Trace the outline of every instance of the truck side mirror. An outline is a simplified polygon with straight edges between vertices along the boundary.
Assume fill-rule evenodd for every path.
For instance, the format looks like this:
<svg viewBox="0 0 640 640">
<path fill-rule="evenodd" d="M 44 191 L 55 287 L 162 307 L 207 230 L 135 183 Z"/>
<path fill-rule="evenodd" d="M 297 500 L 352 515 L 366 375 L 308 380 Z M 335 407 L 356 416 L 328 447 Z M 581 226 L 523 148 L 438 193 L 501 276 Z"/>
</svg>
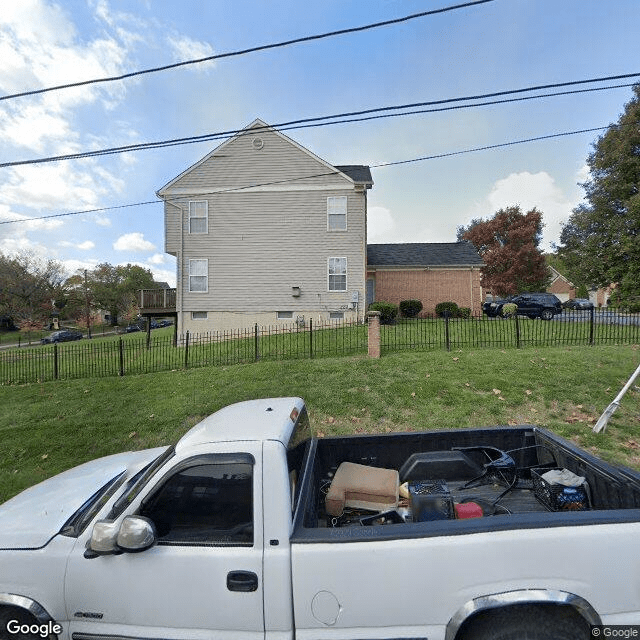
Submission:
<svg viewBox="0 0 640 640">
<path fill-rule="evenodd" d="M 153 522 L 148 518 L 141 516 L 128 516 L 123 519 L 117 535 L 116 544 L 117 548 L 126 552 L 141 552 L 153 546 L 157 540 L 156 530 Z"/>
<path fill-rule="evenodd" d="M 85 557 L 96 557 L 99 555 L 105 555 L 117 553 L 118 549 L 116 543 L 119 527 L 116 523 L 107 521 L 97 521 L 94 526 L 88 546 L 87 553 L 90 553 Z"/>
</svg>

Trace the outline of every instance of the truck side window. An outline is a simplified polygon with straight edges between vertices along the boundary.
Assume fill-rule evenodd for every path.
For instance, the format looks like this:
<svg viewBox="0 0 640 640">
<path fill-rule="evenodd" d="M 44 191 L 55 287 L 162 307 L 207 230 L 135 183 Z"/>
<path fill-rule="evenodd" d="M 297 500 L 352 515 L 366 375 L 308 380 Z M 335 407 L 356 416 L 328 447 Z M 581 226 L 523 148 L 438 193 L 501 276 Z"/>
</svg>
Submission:
<svg viewBox="0 0 640 640">
<path fill-rule="evenodd" d="M 184 545 L 212 545 L 251 546 L 253 542 L 253 495 L 252 486 L 253 466 L 248 462 L 198 464 L 181 469 L 166 480 L 160 489 L 143 505 L 140 514 L 150 518 L 156 526 L 159 544 Z"/>
</svg>

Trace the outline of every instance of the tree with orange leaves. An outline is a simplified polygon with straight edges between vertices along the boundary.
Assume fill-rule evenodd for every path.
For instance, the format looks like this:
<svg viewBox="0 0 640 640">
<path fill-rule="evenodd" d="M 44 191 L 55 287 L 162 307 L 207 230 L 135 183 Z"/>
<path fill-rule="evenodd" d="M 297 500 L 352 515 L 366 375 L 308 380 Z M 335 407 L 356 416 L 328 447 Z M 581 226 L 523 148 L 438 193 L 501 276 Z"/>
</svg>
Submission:
<svg viewBox="0 0 640 640">
<path fill-rule="evenodd" d="M 458 227 L 457 234 L 458 240 L 466 240 L 472 243 L 486 264 L 482 269 L 482 285 L 485 290 L 501 296 L 513 295 L 522 292 L 538 292 L 545 291 L 550 279 L 549 271 L 543 254 L 539 247 L 542 236 L 542 214 L 536 207 L 523 214 L 518 204 L 497 211 L 493 217 L 487 220 L 475 219 L 467 226 Z"/>
</svg>

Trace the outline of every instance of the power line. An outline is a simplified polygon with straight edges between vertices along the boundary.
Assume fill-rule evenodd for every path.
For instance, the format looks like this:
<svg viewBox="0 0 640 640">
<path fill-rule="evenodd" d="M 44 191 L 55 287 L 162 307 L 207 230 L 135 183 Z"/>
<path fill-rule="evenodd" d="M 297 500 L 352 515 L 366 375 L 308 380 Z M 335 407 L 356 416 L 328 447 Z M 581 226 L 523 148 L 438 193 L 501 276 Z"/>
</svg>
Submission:
<svg viewBox="0 0 640 640">
<path fill-rule="evenodd" d="M 554 96 L 605 90 L 633 85 L 626 84 L 528 96 L 520 98 L 465 105 L 451 106 L 451 103 L 462 102 L 518 94 L 535 91 L 639 77 L 640 73 L 633 73 L 541 85 L 490 93 L 390 106 L 294 120 L 265 126 L 264 130 L 274 129 L 285 130 L 325 126 L 388 117 L 406 116 L 434 111 L 444 111 L 524 100 L 538 99 Z M 245 133 L 245 129 L 230 130 L 172 139 L 107 148 L 64 155 L 1 163 L 0 168 L 38 164 L 124 153 L 134 151 L 214 141 Z M 435 105 L 450 105 L 427 111 L 413 111 L 395 114 L 389 112 Z M 258 133 L 262 128 L 252 128 L 250 133 Z M 375 113 L 384 114 L 373 117 L 369 115 Z"/>
<path fill-rule="evenodd" d="M 479 147 L 415 158 L 371 165 L 370 168 L 382 168 L 420 162 L 430 160 L 507 147 L 539 141 L 604 130 L 616 127 L 629 126 L 637 126 L 638 122 L 625 125 L 618 124 L 577 130 L 566 132 L 561 132 Z M 27 223 L 45 219 L 76 215 L 153 204 L 161 204 L 162 200 L 155 200 L 101 208 L 23 219 L 0 221 L 1 224 Z M 337 170 L 306 176 L 253 184 L 205 193 L 198 195 L 214 195 L 239 191 L 259 187 L 269 186 L 302 180 L 340 174 Z"/>
<path fill-rule="evenodd" d="M 0 224 L 10 224 L 22 222 L 27 223 L 34 221 L 70 216 L 114 210 L 159 203 L 161 201 L 156 200 L 152 201 L 147 201 L 114 206 L 90 209 L 79 211 L 62 213 L 36 217 L 25 219 L 19 219 L 4 221 L 0 221 Z"/>
<path fill-rule="evenodd" d="M 452 152 L 448 152 L 429 156 L 424 156 L 412 159 L 383 163 L 375 165 L 371 165 L 371 168 L 382 168 L 390 166 L 395 166 L 442 158 L 488 150 L 506 147 L 533 142 L 597 131 L 606 130 L 609 126 L 599 127 L 589 128 L 567 132 L 562 132 L 501 143 Z"/>
<path fill-rule="evenodd" d="M 289 127 L 279 127 L 279 131 L 308 128 L 316 126 L 327 126 L 335 124 L 342 124 L 354 122 L 360 122 L 378 119 L 433 113 L 486 106 L 511 103 L 541 98 L 567 95 L 599 91 L 616 88 L 630 87 L 635 85 L 635 83 L 625 83 L 627 84 L 611 85 L 605 87 L 601 87 L 544 94 L 507 99 L 495 100 L 463 105 L 458 105 L 440 108 L 426 109 L 403 112 L 346 119 L 323 123 L 322 125 L 301 125 Z"/>
<path fill-rule="evenodd" d="M 0 101 L 42 94 L 48 92 L 70 88 L 122 80 L 141 75 L 156 73 L 177 68 L 216 60 L 244 55 L 251 53 L 290 46 L 296 44 L 314 41 L 342 35 L 350 34 L 398 24 L 424 17 L 443 13 L 491 2 L 495 0 L 474 0 L 468 2 L 413 14 L 399 18 L 313 35 L 306 36 L 269 44 L 256 46 L 240 50 L 175 63 L 114 76 L 93 79 L 22 92 L 8 95 L 0 96 Z"/>
</svg>

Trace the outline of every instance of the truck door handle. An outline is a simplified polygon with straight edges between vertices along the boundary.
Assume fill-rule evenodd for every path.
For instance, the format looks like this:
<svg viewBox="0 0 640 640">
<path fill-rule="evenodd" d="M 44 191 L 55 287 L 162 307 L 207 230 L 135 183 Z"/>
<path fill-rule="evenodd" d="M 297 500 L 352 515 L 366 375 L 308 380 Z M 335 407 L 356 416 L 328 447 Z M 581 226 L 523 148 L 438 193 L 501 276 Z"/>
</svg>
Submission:
<svg viewBox="0 0 640 640">
<path fill-rule="evenodd" d="M 227 576 L 227 589 L 231 591 L 244 592 L 252 592 L 257 590 L 258 586 L 258 577 L 255 573 L 247 571 L 230 571 Z"/>
</svg>

